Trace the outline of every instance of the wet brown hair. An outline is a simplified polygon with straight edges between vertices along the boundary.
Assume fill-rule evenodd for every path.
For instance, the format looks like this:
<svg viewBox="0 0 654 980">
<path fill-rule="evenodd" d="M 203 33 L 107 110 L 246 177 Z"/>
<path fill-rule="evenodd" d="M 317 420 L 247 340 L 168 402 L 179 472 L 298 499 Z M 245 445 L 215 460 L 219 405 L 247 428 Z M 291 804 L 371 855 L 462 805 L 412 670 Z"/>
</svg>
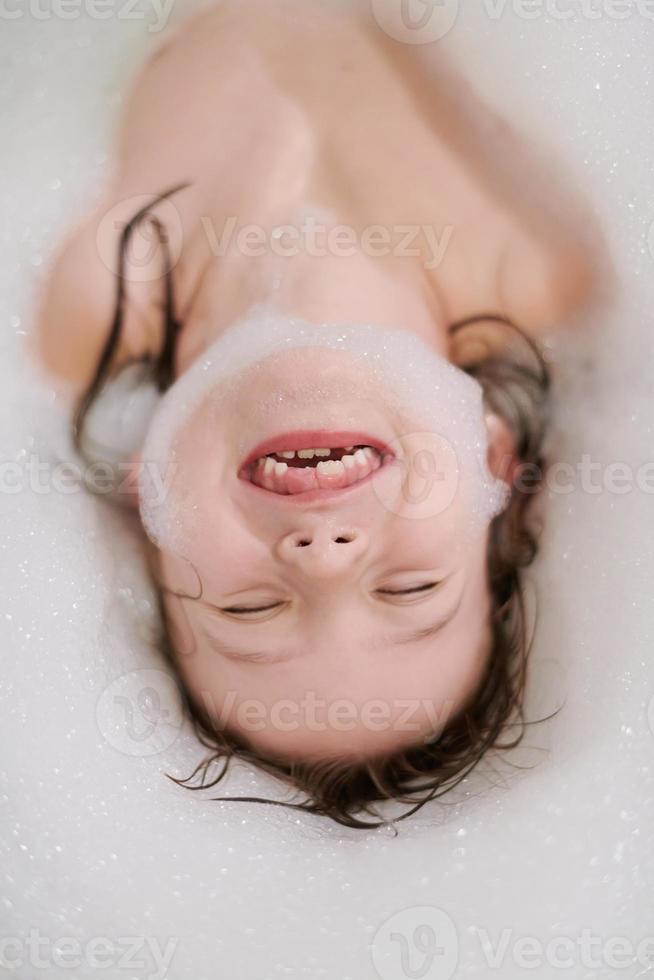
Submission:
<svg viewBox="0 0 654 980">
<path fill-rule="evenodd" d="M 209 751 L 190 775 L 184 778 L 168 777 L 190 790 L 211 790 L 223 780 L 233 760 L 254 765 L 292 787 L 300 799 L 276 800 L 247 796 L 223 796 L 214 799 L 237 802 L 259 802 L 324 815 L 348 827 L 369 829 L 387 824 L 375 805 L 387 800 L 406 805 L 406 810 L 392 821 L 402 820 L 452 789 L 472 772 L 489 749 L 508 749 L 519 745 L 529 724 L 523 710 L 530 642 L 522 580 L 524 571 L 536 557 L 539 530 L 531 509 L 545 474 L 543 444 L 547 427 L 551 381 L 548 367 L 536 343 L 507 316 L 492 312 L 477 314 L 450 325 L 451 360 L 481 383 L 486 408 L 504 419 L 513 437 L 517 464 L 508 505 L 491 523 L 487 559 L 491 607 L 489 627 L 491 639 L 486 668 L 473 696 L 446 727 L 432 739 L 390 755 L 359 762 L 335 760 L 293 762 L 265 757 L 239 742 L 232 733 L 218 728 L 203 706 L 193 700 L 180 679 L 160 583 L 153 562 L 151 568 L 159 599 L 162 626 L 161 649 L 177 676 L 183 699 L 199 742 Z M 111 372 L 123 322 L 126 300 L 125 257 L 130 237 L 141 221 L 149 219 L 162 245 L 164 258 L 163 337 L 159 353 L 150 359 L 154 379 L 162 393 L 172 384 L 175 347 L 181 326 L 175 315 L 173 287 L 165 228 L 150 212 L 160 202 L 181 188 L 172 188 L 136 214 L 121 234 L 119 245 L 119 271 L 113 321 L 94 376 L 80 400 L 73 423 L 74 444 L 82 451 L 85 418 Z"/>
</svg>

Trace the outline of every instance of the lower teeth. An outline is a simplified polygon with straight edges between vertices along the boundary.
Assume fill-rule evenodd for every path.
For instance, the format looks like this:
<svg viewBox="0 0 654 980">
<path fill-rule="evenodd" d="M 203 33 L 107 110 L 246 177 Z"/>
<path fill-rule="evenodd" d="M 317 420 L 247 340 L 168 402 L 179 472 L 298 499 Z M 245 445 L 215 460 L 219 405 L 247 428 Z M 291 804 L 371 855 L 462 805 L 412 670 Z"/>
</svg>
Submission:
<svg viewBox="0 0 654 980">
<path fill-rule="evenodd" d="M 315 457 L 310 460 L 302 460 L 297 457 L 290 461 L 278 457 L 274 454 L 260 459 L 251 478 L 256 483 L 265 488 L 272 489 L 276 486 L 279 492 L 292 493 L 305 491 L 291 489 L 284 479 L 289 474 L 301 471 L 314 473 L 313 482 L 315 488 L 331 485 L 320 481 L 330 478 L 340 478 L 342 488 L 350 486 L 358 482 L 382 465 L 383 457 L 381 453 L 364 446 L 352 447 L 354 452 L 350 453 L 344 449 L 340 458 L 330 459 Z M 360 469 L 364 463 L 368 465 L 365 473 Z M 365 447 L 369 452 L 362 452 Z M 306 489 L 311 489 L 307 484 Z"/>
</svg>

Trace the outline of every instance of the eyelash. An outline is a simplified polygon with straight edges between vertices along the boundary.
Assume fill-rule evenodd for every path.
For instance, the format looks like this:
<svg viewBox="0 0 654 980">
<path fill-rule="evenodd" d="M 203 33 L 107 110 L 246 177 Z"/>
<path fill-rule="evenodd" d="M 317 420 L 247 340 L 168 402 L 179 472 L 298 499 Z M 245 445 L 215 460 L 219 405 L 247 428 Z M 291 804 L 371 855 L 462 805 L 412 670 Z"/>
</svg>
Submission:
<svg viewBox="0 0 654 980">
<path fill-rule="evenodd" d="M 432 583 L 427 583 L 421 586 L 398 590 L 392 590 L 378 589 L 376 593 L 392 595 L 405 595 L 419 593 L 428 591 L 436 587 L 438 585 L 437 581 Z"/>
<path fill-rule="evenodd" d="M 426 592 L 436 587 L 438 583 L 435 582 L 431 583 L 427 583 L 421 586 L 398 590 L 379 589 L 375 591 L 379 594 L 395 596 L 415 594 Z M 242 607 L 233 607 L 225 608 L 221 611 L 237 615 L 243 615 L 251 613 L 267 612 L 279 607 L 283 603 L 275 603 L 268 606 L 246 608 Z"/>
<path fill-rule="evenodd" d="M 233 607 L 223 608 L 221 612 L 229 613 L 234 615 L 270 611 L 282 605 L 282 603 L 276 603 L 271 605 L 262 607 L 242 608 L 244 607 Z"/>
</svg>

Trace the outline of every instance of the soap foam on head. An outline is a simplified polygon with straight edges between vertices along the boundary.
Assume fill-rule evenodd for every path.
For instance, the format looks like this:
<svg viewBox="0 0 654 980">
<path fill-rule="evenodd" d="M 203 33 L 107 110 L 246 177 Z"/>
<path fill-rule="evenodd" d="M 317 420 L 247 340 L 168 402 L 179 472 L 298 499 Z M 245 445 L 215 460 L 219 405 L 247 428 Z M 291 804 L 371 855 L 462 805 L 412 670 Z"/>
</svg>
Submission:
<svg viewBox="0 0 654 980">
<path fill-rule="evenodd" d="M 220 403 L 229 399 L 231 385 L 240 381 L 252 388 L 254 415 L 264 420 L 271 407 L 244 375 L 258 366 L 281 352 L 320 347 L 345 352 L 362 370 L 356 394 L 401 416 L 407 433 L 432 432 L 451 446 L 456 454 L 460 480 L 474 481 L 472 509 L 477 528 L 492 519 L 507 502 L 508 485 L 492 476 L 487 465 L 488 442 L 483 413 L 483 390 L 477 381 L 426 345 L 413 333 L 366 324 L 320 325 L 257 308 L 220 336 L 169 389 L 156 411 L 144 446 L 140 474 L 140 504 L 142 521 L 150 538 L 159 546 L 174 550 L 182 546 L 185 525 L 197 518 L 191 507 L 180 504 L 192 500 L 192 488 L 183 487 L 177 475 L 167 478 L 175 470 L 176 443 L 192 416 L 209 397 L 217 401 L 214 417 L 219 416 Z M 321 378 L 317 376 L 300 385 L 302 414 L 297 427 L 328 427 L 329 405 L 340 392 L 331 381 L 328 395 L 321 397 Z M 244 431 L 238 448 L 241 458 L 252 448 L 251 435 Z M 350 379 L 341 386 L 344 396 L 353 390 Z M 357 419 L 352 418 L 352 428 L 357 428 Z"/>
</svg>

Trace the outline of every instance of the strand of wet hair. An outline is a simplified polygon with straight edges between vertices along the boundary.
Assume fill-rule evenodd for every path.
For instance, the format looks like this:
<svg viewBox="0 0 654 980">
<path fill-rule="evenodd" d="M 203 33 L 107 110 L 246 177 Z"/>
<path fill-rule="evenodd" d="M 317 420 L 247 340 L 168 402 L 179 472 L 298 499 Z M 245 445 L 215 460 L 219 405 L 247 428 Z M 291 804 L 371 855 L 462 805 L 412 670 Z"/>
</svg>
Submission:
<svg viewBox="0 0 654 980">
<path fill-rule="evenodd" d="M 127 297 L 126 280 L 126 255 L 132 236 L 140 223 L 154 207 L 190 185 L 186 182 L 164 191 L 136 213 L 122 230 L 118 247 L 118 267 L 113 320 L 100 356 L 94 375 L 79 401 L 73 421 L 73 442 L 76 449 L 81 452 L 81 444 L 86 417 L 107 379 L 123 333 Z M 154 376 L 159 391 L 164 391 L 172 384 L 175 348 L 181 325 L 176 315 L 168 236 L 160 220 L 155 216 L 150 217 L 163 252 L 164 266 L 164 306 L 163 343 L 154 365 Z"/>
<path fill-rule="evenodd" d="M 519 336 L 522 341 L 526 344 L 534 355 L 540 371 L 540 376 L 539 380 L 546 390 L 550 387 L 551 379 L 541 349 L 537 343 L 527 332 L 508 316 L 497 313 L 482 313 L 469 316 L 454 322 L 448 328 L 448 333 L 452 338 L 467 327 L 485 322 L 499 324 L 507 327 Z"/>
</svg>

